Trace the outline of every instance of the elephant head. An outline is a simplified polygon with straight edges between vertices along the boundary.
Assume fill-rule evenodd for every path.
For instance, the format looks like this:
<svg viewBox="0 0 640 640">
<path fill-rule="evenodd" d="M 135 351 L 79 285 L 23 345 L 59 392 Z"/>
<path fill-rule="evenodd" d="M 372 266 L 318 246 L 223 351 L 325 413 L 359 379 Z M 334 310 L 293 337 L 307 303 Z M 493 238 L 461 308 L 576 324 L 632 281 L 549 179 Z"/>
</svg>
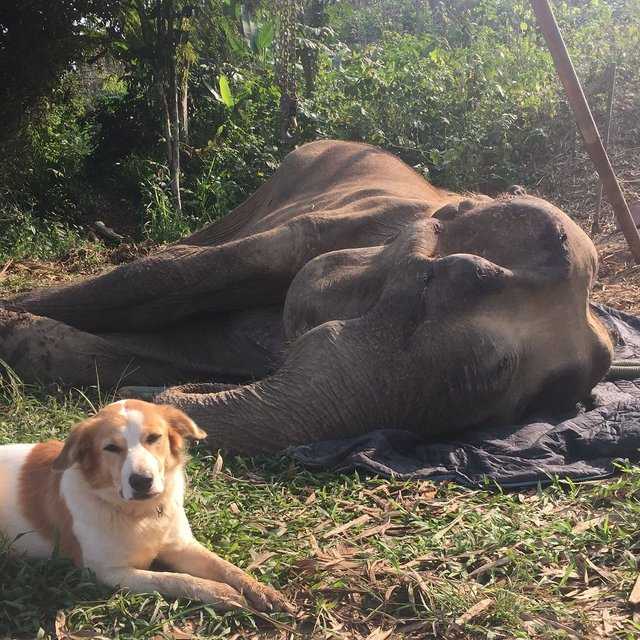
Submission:
<svg viewBox="0 0 640 640">
<path fill-rule="evenodd" d="M 526 197 L 483 203 L 442 220 L 436 215 L 409 223 L 384 245 L 327 252 L 308 262 L 297 274 L 288 289 L 283 311 L 285 338 L 290 344 L 286 359 L 275 373 L 257 382 L 222 391 L 194 386 L 170 388 L 156 399 L 181 407 L 209 432 L 211 443 L 247 453 L 274 451 L 293 445 L 317 440 L 358 435 L 377 427 L 414 429 L 429 436 L 490 424 L 508 423 L 533 413 L 556 413 L 574 407 L 607 372 L 613 351 L 608 334 L 588 310 L 588 294 L 598 268 L 595 249 L 585 234 L 559 210 L 538 198 Z"/>
</svg>

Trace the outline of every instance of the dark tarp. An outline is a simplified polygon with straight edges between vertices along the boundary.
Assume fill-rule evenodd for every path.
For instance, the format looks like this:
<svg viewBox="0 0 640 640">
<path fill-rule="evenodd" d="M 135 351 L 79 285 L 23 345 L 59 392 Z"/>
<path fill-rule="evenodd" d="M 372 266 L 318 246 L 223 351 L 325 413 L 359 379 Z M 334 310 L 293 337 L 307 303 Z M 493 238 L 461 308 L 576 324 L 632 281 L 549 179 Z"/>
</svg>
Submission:
<svg viewBox="0 0 640 640">
<path fill-rule="evenodd" d="M 363 469 L 381 476 L 443 481 L 448 480 L 471 486 L 481 485 L 488 479 L 505 488 L 515 488 L 548 483 L 555 477 L 570 478 L 575 481 L 604 478 L 616 473 L 615 463 L 623 461 L 640 462 L 640 379 L 598 383 L 591 398 L 577 408 L 576 415 L 559 417 L 554 420 L 534 420 L 524 424 L 461 433 L 457 439 L 426 441 L 409 431 L 397 429 L 381 429 L 360 437 L 328 441 L 291 448 L 288 453 L 304 466 L 315 469 L 350 470 Z M 593 309 L 609 328 L 616 343 L 615 360 L 640 358 L 640 318 L 599 305 L 592 305 Z"/>
</svg>

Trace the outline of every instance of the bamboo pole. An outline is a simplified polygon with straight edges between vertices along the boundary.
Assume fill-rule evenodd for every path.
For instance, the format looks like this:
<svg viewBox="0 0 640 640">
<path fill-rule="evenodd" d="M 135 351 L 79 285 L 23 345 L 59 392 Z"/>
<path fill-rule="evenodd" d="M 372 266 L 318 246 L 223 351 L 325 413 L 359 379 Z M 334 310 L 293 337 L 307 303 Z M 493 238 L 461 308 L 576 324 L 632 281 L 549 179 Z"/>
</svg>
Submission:
<svg viewBox="0 0 640 640">
<path fill-rule="evenodd" d="M 604 149 L 608 152 L 610 147 L 611 127 L 613 116 L 613 108 L 615 91 L 616 73 L 616 64 L 615 62 L 608 65 L 608 98 L 607 113 L 606 130 L 604 144 Z M 603 191 L 603 184 L 600 182 L 596 208 L 591 230 L 592 234 L 599 233 L 601 230 L 600 220 Z"/>
<path fill-rule="evenodd" d="M 640 236 L 631 216 L 630 211 L 622 192 L 603 145 L 581 86 L 548 0 L 531 0 L 533 9 L 554 61 L 556 68 L 584 140 L 586 149 L 598 172 L 606 195 L 611 204 L 618 223 L 625 237 L 636 263 L 640 263 Z"/>
</svg>

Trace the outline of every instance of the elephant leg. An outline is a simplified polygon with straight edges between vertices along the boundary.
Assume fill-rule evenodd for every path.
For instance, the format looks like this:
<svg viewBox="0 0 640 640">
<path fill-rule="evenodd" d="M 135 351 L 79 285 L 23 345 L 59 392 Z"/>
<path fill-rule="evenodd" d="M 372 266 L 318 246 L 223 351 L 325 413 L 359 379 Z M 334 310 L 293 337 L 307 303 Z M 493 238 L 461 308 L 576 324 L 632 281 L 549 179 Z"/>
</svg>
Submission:
<svg viewBox="0 0 640 640">
<path fill-rule="evenodd" d="M 300 269 L 316 256 L 355 245 L 362 247 L 382 245 L 411 220 L 425 215 L 417 203 L 405 210 L 386 211 L 380 202 L 381 212 L 366 211 L 335 217 L 328 214 L 305 214 L 284 225 L 227 244 L 209 247 L 176 245 L 137 261 L 117 268 L 98 277 L 56 288 L 33 291 L 11 299 L 8 304 L 27 312 L 61 321 L 78 329 L 93 332 L 147 332 L 174 325 L 200 313 L 216 314 L 283 303 L 289 286 Z"/>
<path fill-rule="evenodd" d="M 171 373 L 170 367 L 160 362 L 137 360 L 131 352 L 119 345 L 117 341 L 83 332 L 57 321 L 23 312 L 17 312 L 0 309 L 0 361 L 11 368 L 22 379 L 46 384 L 62 381 L 70 385 L 86 386 L 98 384 L 107 387 L 117 386 L 122 380 L 143 384 L 152 379 L 160 379 Z"/>
<path fill-rule="evenodd" d="M 220 313 L 281 303 L 289 283 L 300 266 L 300 234 L 288 228 L 282 228 L 225 245 L 213 247 L 190 247 L 177 245 L 90 279 L 55 288 L 36 290 L 12 298 L 3 306 L 58 320 L 81 330 L 94 333 L 107 332 L 147 332 L 170 326 L 201 313 Z"/>
<path fill-rule="evenodd" d="M 97 335 L 81 331 L 58 321 L 26 313 L 0 309 L 0 361 L 7 363 L 22 379 L 47 383 L 62 381 L 69 385 L 84 386 L 96 384 L 109 388 L 124 385 L 163 385 L 197 379 L 249 380 L 264 376 L 277 368 L 281 358 L 283 342 L 280 311 L 278 307 L 219 318 L 195 320 L 161 332 L 145 334 L 126 333 Z"/>
</svg>

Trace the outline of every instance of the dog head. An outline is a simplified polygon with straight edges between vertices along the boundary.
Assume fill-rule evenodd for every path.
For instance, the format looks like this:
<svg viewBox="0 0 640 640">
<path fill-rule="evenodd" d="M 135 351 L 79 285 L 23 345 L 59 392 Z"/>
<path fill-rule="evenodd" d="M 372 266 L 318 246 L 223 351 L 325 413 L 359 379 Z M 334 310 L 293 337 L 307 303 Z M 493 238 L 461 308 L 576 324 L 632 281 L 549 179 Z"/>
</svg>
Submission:
<svg viewBox="0 0 640 640">
<path fill-rule="evenodd" d="M 61 471 L 77 465 L 92 488 L 98 490 L 105 497 L 116 501 L 144 500 L 159 497 L 164 493 L 167 475 L 183 464 L 184 439 L 202 439 L 207 435 L 187 416 L 181 411 L 168 405 L 156 405 L 138 400 L 123 400 L 104 407 L 100 412 L 75 426 L 67 439 L 61 452 L 53 465 L 54 469 Z"/>
</svg>

